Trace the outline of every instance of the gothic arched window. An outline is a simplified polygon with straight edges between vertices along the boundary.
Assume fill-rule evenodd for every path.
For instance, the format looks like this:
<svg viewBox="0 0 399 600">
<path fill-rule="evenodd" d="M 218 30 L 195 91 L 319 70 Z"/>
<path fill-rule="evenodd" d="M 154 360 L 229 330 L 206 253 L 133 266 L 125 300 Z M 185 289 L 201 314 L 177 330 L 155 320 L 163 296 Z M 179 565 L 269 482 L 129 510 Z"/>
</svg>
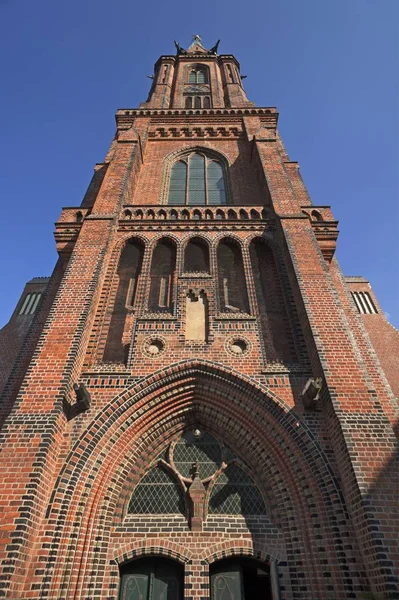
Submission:
<svg viewBox="0 0 399 600">
<path fill-rule="evenodd" d="M 234 452 L 209 433 L 196 429 L 183 432 L 178 439 L 173 440 L 168 447 L 163 449 L 156 462 L 134 488 L 128 507 L 128 513 L 139 514 L 182 514 L 189 518 L 195 515 L 205 519 L 207 514 L 250 515 L 265 516 L 268 512 L 261 492 L 239 458 L 235 456 Z M 192 505 L 197 504 L 196 510 Z"/>
<path fill-rule="evenodd" d="M 204 84 L 208 83 L 208 73 L 206 68 L 204 67 L 197 67 L 190 70 L 188 79 L 188 83 L 193 84 Z"/>
<path fill-rule="evenodd" d="M 189 204 L 192 205 L 202 205 L 206 204 L 215 205 L 226 205 L 226 189 L 224 169 L 221 162 L 215 159 L 210 158 L 201 153 L 196 152 L 176 162 L 171 169 L 170 184 L 168 198 L 168 204 L 177 205 Z"/>
</svg>

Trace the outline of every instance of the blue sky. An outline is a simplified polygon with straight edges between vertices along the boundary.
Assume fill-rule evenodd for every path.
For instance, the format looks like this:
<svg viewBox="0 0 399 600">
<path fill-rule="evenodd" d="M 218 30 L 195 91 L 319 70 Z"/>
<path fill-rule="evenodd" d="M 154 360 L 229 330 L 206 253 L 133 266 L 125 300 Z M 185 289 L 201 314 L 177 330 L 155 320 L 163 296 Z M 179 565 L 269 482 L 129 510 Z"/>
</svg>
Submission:
<svg viewBox="0 0 399 600">
<path fill-rule="evenodd" d="M 369 277 L 380 303 L 394 325 L 399 326 L 398 277 L 398 89 L 399 53 L 398 43 L 399 1 L 393 0 L 272 0 L 171 3 L 158 0 L 146 3 L 123 0 L 73 0 L 63 3 L 52 0 L 0 0 L 0 44 L 2 92 L 0 99 L 0 190 L 1 206 L 0 237 L 0 327 L 7 321 L 27 279 L 50 274 L 57 258 L 52 233 L 62 207 L 79 205 L 89 182 L 94 164 L 102 161 L 114 132 L 114 112 L 121 107 L 134 107 L 147 98 L 153 65 L 161 54 L 174 53 L 173 39 L 188 47 L 193 33 L 199 33 L 208 48 L 221 38 L 219 53 L 233 53 L 240 62 L 248 97 L 259 106 L 277 106 L 280 113 L 279 127 L 291 159 L 300 162 L 302 175 L 315 204 L 330 205 L 340 223 L 337 255 L 344 273 Z"/>
</svg>

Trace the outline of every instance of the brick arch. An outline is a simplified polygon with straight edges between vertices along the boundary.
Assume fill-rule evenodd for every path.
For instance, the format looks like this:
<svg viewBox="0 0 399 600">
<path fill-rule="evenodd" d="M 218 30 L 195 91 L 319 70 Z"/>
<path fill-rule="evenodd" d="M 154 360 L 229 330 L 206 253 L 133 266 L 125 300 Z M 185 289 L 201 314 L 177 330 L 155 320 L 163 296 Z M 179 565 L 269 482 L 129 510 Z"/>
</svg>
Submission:
<svg viewBox="0 0 399 600">
<path fill-rule="evenodd" d="M 222 241 L 230 241 L 234 243 L 240 247 L 242 252 L 245 246 L 244 241 L 237 233 L 230 231 L 226 232 L 223 232 L 213 238 L 212 243 L 215 249 L 219 246 Z"/>
<path fill-rule="evenodd" d="M 249 248 L 252 242 L 258 240 L 267 245 L 274 251 L 278 249 L 278 243 L 274 236 L 272 232 L 265 231 L 262 235 L 258 232 L 250 232 L 242 241 L 243 247 Z"/>
<path fill-rule="evenodd" d="M 209 250 L 211 247 L 212 243 L 212 239 L 209 238 L 206 233 L 200 229 L 198 231 L 194 231 L 189 233 L 180 238 L 181 244 L 183 251 L 184 251 L 189 242 L 195 239 L 199 240 L 208 246 Z"/>
<path fill-rule="evenodd" d="M 192 552 L 188 549 L 183 549 L 181 545 L 162 538 L 148 538 L 143 542 L 143 540 L 127 543 L 115 552 L 111 560 L 115 564 L 120 565 L 133 559 L 140 558 L 146 556 L 152 556 L 157 555 L 173 559 L 182 564 L 185 564 L 191 561 L 192 557 Z"/>
<path fill-rule="evenodd" d="M 177 252 L 182 245 L 181 238 L 172 233 L 168 231 L 167 233 L 160 233 L 153 236 L 149 242 L 148 245 L 152 252 L 156 246 L 161 240 L 165 240 L 175 245 Z"/>
<path fill-rule="evenodd" d="M 209 565 L 217 561 L 235 556 L 240 557 L 250 557 L 265 563 L 269 563 L 274 560 L 279 561 L 282 557 L 278 552 L 266 551 L 258 542 L 242 538 L 233 542 L 229 540 L 222 542 L 217 542 L 202 552 L 201 559 Z"/>
<path fill-rule="evenodd" d="M 164 165 L 169 164 L 171 165 L 180 158 L 192 153 L 195 152 L 203 153 L 210 157 L 224 162 L 226 166 L 231 166 L 231 161 L 225 153 L 221 151 L 208 146 L 197 144 L 199 143 L 193 143 L 192 145 L 188 144 L 179 149 L 172 152 L 165 156 L 164 161 Z"/>
<path fill-rule="evenodd" d="M 55 491 L 48 513 L 50 520 L 55 522 L 55 533 L 52 542 L 53 552 L 59 554 L 54 574 L 54 562 L 48 561 L 46 577 L 56 582 L 56 588 L 50 588 L 50 594 L 62 585 L 67 599 L 82 586 L 87 573 L 94 586 L 96 575 L 86 555 L 99 538 L 106 553 L 110 525 L 114 517 L 123 486 L 131 475 L 131 467 L 143 461 L 142 451 L 145 445 L 155 447 L 162 433 L 176 431 L 186 426 L 189 419 L 199 419 L 211 431 L 220 414 L 219 433 L 227 431 L 227 441 L 244 459 L 260 468 L 270 480 L 270 486 L 277 489 L 276 499 L 281 505 L 281 527 L 288 535 L 290 510 L 293 515 L 296 508 L 303 517 L 303 529 L 297 538 L 310 554 L 316 544 L 304 526 L 312 527 L 311 519 L 305 520 L 311 505 L 324 512 L 334 512 L 340 504 L 339 493 L 321 451 L 313 441 L 306 428 L 278 397 L 261 385 L 234 373 L 231 369 L 203 361 L 188 361 L 173 365 L 141 381 L 113 399 L 91 422 L 71 452 L 59 477 L 59 486 Z M 322 491 L 327 486 L 336 503 L 324 505 Z M 76 550 L 75 543 L 76 535 L 83 541 Z"/>
</svg>

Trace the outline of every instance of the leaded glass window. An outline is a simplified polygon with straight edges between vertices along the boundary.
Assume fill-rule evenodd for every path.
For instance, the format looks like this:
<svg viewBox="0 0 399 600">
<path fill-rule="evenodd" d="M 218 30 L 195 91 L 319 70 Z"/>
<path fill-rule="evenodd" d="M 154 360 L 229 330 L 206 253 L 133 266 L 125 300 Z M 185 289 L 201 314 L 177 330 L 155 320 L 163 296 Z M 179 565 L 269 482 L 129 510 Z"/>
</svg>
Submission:
<svg viewBox="0 0 399 600">
<path fill-rule="evenodd" d="M 250 477 L 241 469 L 237 465 L 233 464 L 228 466 L 222 474 L 217 479 L 213 487 L 209 503 L 209 513 L 226 514 L 259 515 L 266 514 L 265 504 L 261 495 L 258 489 Z"/>
<path fill-rule="evenodd" d="M 199 438 L 195 437 L 193 432 L 188 431 L 183 434 L 176 444 L 173 453 L 174 463 L 177 470 L 183 477 L 191 478 L 193 463 L 198 463 L 200 470 L 200 474 L 201 478 L 206 478 L 214 474 L 220 468 L 222 459 L 221 450 L 219 443 L 214 437 L 204 431 Z"/>
<path fill-rule="evenodd" d="M 128 513 L 143 514 L 153 514 L 184 513 L 184 499 L 176 481 L 161 467 L 155 467 L 148 472 L 141 480 L 136 487 L 131 498 L 128 509 Z"/>
<path fill-rule="evenodd" d="M 173 166 L 171 170 L 170 184 L 168 198 L 168 204 L 175 205 L 189 204 L 190 205 L 202 205 L 206 204 L 215 205 L 226 205 L 226 192 L 224 170 L 221 162 L 211 159 L 200 153 L 192 153 L 187 158 L 177 161 Z"/>
<path fill-rule="evenodd" d="M 177 161 L 174 165 L 171 172 L 170 186 L 169 197 L 169 204 L 181 205 L 186 203 L 186 196 L 187 174 L 187 163 L 182 161 Z"/>
<path fill-rule="evenodd" d="M 136 514 L 183 514 L 190 519 L 195 508 L 197 517 L 206 518 L 206 514 L 253 515 L 266 515 L 266 509 L 261 493 L 250 476 L 239 466 L 238 461 L 231 449 L 225 446 L 209 433 L 196 428 L 183 433 L 158 455 L 156 467 L 151 468 L 136 486 L 130 500 L 128 512 Z M 202 487 L 204 494 L 200 499 L 191 496 L 192 485 Z M 205 504 L 206 490 L 210 491 L 208 512 Z M 199 503 L 194 507 L 195 502 Z"/>
<path fill-rule="evenodd" d="M 188 197 L 188 204 L 200 205 L 205 204 L 205 157 L 200 154 L 194 154 L 190 157 L 189 164 L 189 174 Z"/>
<path fill-rule="evenodd" d="M 225 205 L 226 203 L 225 189 L 223 171 L 222 165 L 218 162 L 213 160 L 209 162 L 207 169 L 208 195 L 208 204 L 217 205 Z"/>
</svg>

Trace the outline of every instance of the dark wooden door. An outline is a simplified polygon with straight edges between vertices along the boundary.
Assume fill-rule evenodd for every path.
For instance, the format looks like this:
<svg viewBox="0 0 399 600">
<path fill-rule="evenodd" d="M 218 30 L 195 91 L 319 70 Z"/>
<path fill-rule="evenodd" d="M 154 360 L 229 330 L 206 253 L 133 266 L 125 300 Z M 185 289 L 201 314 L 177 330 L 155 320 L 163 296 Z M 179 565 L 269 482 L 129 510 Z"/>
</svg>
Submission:
<svg viewBox="0 0 399 600">
<path fill-rule="evenodd" d="M 183 570 L 181 566 L 170 561 L 159 559 L 152 560 L 141 560 L 135 561 L 124 567 L 121 576 L 121 582 L 119 600 L 181 600 L 183 587 Z"/>
<path fill-rule="evenodd" d="M 211 596 L 212 600 L 244 600 L 242 570 L 239 565 L 224 565 L 211 575 Z"/>
</svg>

